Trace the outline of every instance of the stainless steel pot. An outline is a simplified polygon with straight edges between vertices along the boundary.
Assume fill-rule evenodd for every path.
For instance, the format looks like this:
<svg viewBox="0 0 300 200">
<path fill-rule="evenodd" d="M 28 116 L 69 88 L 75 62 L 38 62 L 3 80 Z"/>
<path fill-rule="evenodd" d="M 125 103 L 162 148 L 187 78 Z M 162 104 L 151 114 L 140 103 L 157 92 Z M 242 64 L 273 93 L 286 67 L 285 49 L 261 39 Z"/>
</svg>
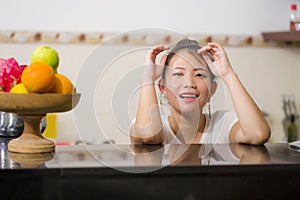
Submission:
<svg viewBox="0 0 300 200">
<path fill-rule="evenodd" d="M 22 119 L 16 114 L 14 113 L 0 112 L 0 136 L 17 137 L 21 135 L 23 131 L 24 127 L 24 123 Z"/>
</svg>

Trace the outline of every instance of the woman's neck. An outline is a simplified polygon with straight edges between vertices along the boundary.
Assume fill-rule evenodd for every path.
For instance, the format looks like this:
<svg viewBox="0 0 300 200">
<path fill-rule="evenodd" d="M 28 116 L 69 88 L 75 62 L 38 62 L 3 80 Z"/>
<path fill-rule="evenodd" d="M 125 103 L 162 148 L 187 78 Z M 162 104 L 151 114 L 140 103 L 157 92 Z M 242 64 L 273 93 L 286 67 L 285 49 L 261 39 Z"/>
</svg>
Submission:
<svg viewBox="0 0 300 200">
<path fill-rule="evenodd" d="M 186 143 L 195 143 L 193 142 L 199 143 L 199 139 L 200 140 L 205 127 L 206 119 L 201 109 L 199 112 L 187 113 L 184 114 L 176 112 L 175 110 L 172 110 L 169 119 L 170 127 L 171 127 L 173 131 L 180 140 Z"/>
</svg>

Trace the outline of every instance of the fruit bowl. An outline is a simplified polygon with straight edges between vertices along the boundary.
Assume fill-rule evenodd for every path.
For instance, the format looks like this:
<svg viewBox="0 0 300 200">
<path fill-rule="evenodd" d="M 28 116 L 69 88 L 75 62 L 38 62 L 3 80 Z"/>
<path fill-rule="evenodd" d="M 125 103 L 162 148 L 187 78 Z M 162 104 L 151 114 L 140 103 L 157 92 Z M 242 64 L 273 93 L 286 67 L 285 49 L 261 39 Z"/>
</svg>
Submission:
<svg viewBox="0 0 300 200">
<path fill-rule="evenodd" d="M 40 94 L 34 93 L 28 94 L 6 93 L 0 93 L 0 110 L 4 112 L 10 112 L 18 114 L 43 114 L 69 111 L 75 107 L 79 101 L 80 97 L 80 93 L 70 94 L 60 94 L 48 93 Z"/>
<path fill-rule="evenodd" d="M 28 94 L 0 93 L 0 111 L 7 112 L 15 113 L 23 119 L 24 123 L 24 128 L 23 132 L 20 137 L 12 140 L 8 143 L 8 151 L 20 153 L 46 153 L 55 151 L 55 146 L 54 142 L 43 137 L 40 131 L 40 122 L 43 117 L 48 113 L 52 113 L 65 112 L 72 110 L 78 103 L 80 99 L 81 94 L 77 93 L 71 94 L 60 94 L 46 93 L 40 94 L 34 93 Z"/>
</svg>

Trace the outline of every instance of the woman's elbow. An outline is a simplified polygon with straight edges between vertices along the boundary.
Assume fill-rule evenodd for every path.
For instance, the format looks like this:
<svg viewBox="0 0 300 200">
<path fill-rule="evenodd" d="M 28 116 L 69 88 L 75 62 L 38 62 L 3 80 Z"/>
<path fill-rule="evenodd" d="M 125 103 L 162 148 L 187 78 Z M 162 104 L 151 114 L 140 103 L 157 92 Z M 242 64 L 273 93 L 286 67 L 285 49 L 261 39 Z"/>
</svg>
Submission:
<svg viewBox="0 0 300 200">
<path fill-rule="evenodd" d="M 256 131 L 256 135 L 252 142 L 251 143 L 255 145 L 262 145 L 269 141 L 269 140 L 271 136 L 271 130 L 269 125 L 267 125 L 262 127 L 257 130 Z"/>
<path fill-rule="evenodd" d="M 154 131 L 145 130 L 141 130 L 141 128 L 137 128 L 134 126 L 132 126 L 130 130 L 130 138 L 132 143 L 137 144 L 149 144 L 154 145 L 159 144 L 163 144 L 164 140 L 164 135 L 162 130 L 161 129 L 158 133 L 154 133 Z"/>
</svg>

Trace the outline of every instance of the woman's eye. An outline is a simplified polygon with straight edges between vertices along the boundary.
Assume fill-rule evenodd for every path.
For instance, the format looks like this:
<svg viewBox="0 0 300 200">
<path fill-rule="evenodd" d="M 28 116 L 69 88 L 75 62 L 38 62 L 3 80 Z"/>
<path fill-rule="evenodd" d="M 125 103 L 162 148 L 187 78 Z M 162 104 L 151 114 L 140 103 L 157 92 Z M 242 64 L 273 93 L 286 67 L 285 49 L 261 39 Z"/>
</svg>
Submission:
<svg viewBox="0 0 300 200">
<path fill-rule="evenodd" d="M 203 74 L 199 73 L 194 76 L 198 77 L 202 77 L 204 78 L 207 77 Z"/>
<path fill-rule="evenodd" d="M 172 76 L 182 76 L 183 74 L 184 73 L 177 72 L 172 74 L 174 75 Z"/>
</svg>

